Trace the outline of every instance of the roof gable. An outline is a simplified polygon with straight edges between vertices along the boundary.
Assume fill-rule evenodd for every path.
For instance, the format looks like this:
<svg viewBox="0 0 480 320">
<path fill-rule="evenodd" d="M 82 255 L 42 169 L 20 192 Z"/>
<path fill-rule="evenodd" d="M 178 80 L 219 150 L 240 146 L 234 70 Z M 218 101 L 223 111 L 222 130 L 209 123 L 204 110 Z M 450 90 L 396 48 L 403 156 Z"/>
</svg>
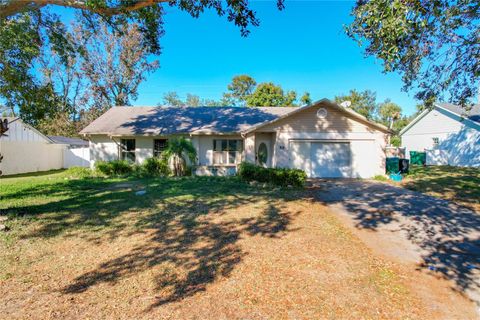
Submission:
<svg viewBox="0 0 480 320">
<path fill-rule="evenodd" d="M 247 130 L 247 132 L 251 132 L 257 130 L 259 130 L 267 126 L 272 125 L 281 121 L 284 119 L 289 118 L 301 112 L 306 111 L 310 109 L 324 106 L 333 109 L 339 113 L 347 118 L 366 124 L 371 127 L 382 132 L 391 133 L 390 129 L 383 125 L 369 120 L 363 116 L 359 114 L 353 110 L 348 108 L 344 108 L 331 101 L 327 99 L 323 99 L 316 102 L 306 106 L 297 108 L 293 111 L 289 113 L 283 115 L 277 118 L 267 122 L 261 123 Z"/>
<path fill-rule="evenodd" d="M 400 131 L 399 135 L 402 136 L 407 132 L 414 126 L 422 119 L 433 110 L 436 110 L 442 114 L 452 119 L 462 123 L 470 127 L 480 130 L 480 106 L 479 104 L 471 106 L 469 110 L 467 110 L 459 106 L 447 103 L 435 103 L 432 109 L 426 109 L 416 117 L 404 128 Z"/>
</svg>

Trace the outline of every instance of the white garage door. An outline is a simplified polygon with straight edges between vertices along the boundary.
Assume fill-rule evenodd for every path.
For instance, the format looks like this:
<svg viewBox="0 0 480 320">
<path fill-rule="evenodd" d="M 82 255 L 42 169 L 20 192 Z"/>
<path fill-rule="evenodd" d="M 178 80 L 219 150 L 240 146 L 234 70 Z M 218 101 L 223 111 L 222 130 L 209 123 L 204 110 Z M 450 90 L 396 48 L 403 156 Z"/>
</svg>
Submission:
<svg viewBox="0 0 480 320">
<path fill-rule="evenodd" d="M 290 167 L 301 169 L 307 173 L 308 177 L 322 177 L 326 178 L 335 177 L 351 177 L 351 156 L 350 143 L 346 142 L 303 141 L 291 141 L 289 149 L 290 151 Z"/>
</svg>

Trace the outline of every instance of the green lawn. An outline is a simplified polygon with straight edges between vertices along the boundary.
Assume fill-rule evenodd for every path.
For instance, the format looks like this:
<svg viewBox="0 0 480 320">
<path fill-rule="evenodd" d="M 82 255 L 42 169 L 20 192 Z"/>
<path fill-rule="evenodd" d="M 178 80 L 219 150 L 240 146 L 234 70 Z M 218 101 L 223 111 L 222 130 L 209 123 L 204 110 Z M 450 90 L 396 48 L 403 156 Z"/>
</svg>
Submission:
<svg viewBox="0 0 480 320">
<path fill-rule="evenodd" d="M 0 232 L 0 318 L 16 319 L 81 318 L 97 319 L 110 318 L 185 319 L 253 318 L 257 319 L 314 318 L 425 318 L 429 316 L 440 318 L 456 317 L 428 308 L 429 304 L 412 289 L 419 275 L 376 256 L 338 220 L 337 216 L 305 190 L 253 187 L 234 178 L 155 178 L 145 179 L 123 178 L 112 179 L 71 177 L 69 172 L 56 171 L 0 179 L 0 216 L 8 216 L 9 232 Z M 146 190 L 146 195 L 135 195 L 138 190 Z"/>
<path fill-rule="evenodd" d="M 453 167 L 449 166 L 412 166 L 408 175 L 402 184 L 409 189 L 426 193 L 438 197 L 454 201 L 474 209 L 480 212 L 480 168 Z"/>
</svg>

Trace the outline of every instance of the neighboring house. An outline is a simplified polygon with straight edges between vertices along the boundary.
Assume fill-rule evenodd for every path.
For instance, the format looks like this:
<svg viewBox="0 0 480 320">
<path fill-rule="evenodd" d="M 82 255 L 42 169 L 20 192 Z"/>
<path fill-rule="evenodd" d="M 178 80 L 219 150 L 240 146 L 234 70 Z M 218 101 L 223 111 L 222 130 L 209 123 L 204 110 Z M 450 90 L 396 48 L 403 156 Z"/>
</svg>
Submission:
<svg viewBox="0 0 480 320">
<path fill-rule="evenodd" d="M 427 152 L 427 164 L 436 165 L 470 166 L 475 167 L 480 167 L 480 105 L 474 105 L 468 111 L 452 104 L 442 103 L 436 103 L 432 109 L 425 110 L 420 114 L 407 126 L 400 133 L 402 140 L 402 146 L 406 148 L 407 158 L 410 151 L 423 151 Z"/>
<path fill-rule="evenodd" d="M 389 132 L 385 126 L 371 122 L 352 110 L 343 108 L 327 100 L 322 100 L 311 105 L 303 107 L 264 107 L 252 108 L 230 107 L 113 107 L 80 132 L 89 139 L 92 164 L 99 160 L 127 159 L 139 163 L 150 157 L 159 156 L 171 137 L 185 136 L 191 140 L 197 151 L 196 175 L 223 175 L 235 173 L 237 166 L 242 160 L 268 167 L 287 167 L 304 169 L 309 177 L 360 177 L 365 178 L 384 173 L 385 163 L 385 148 Z"/>
<path fill-rule="evenodd" d="M 80 139 L 68 140 L 71 138 L 61 137 L 49 137 L 43 134 L 33 127 L 23 122 L 22 120 L 13 118 L 6 118 L 10 122 L 9 129 L 4 136 L 0 137 L 0 152 L 3 156 L 3 160 L 0 164 L 0 169 L 3 175 L 8 175 L 51 170 L 65 168 L 75 165 L 90 166 L 89 161 L 78 161 L 80 157 L 73 154 L 70 148 L 74 146 L 77 147 L 83 143 L 83 149 L 75 149 L 75 153 L 83 152 L 85 156 L 89 156 L 88 147 L 88 142 Z"/>
</svg>

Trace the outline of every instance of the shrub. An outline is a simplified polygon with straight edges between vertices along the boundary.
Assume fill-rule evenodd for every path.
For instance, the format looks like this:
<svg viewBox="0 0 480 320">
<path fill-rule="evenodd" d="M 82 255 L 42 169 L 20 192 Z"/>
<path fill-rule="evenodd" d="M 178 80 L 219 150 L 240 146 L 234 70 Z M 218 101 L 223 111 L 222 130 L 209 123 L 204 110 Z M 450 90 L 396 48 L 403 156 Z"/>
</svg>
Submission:
<svg viewBox="0 0 480 320">
<path fill-rule="evenodd" d="M 143 171 L 144 171 L 146 175 L 153 176 L 166 176 L 170 175 L 171 171 L 168 165 L 168 163 L 167 159 L 151 158 L 147 158 L 142 165 Z"/>
<path fill-rule="evenodd" d="M 250 163 L 243 162 L 239 166 L 238 174 L 241 179 L 247 181 L 255 181 L 269 183 L 280 186 L 286 186 L 291 185 L 297 187 L 302 187 L 305 182 L 307 177 L 305 172 L 301 170 L 297 169 L 279 168 L 266 168 L 254 165 Z"/>
<path fill-rule="evenodd" d="M 107 162 L 103 161 L 99 161 L 95 162 L 95 169 L 102 174 L 108 176 L 121 175 L 125 175 L 132 172 L 133 168 L 131 164 L 126 160 L 112 160 L 114 161 L 109 161 Z"/>
<path fill-rule="evenodd" d="M 388 178 L 384 175 L 375 175 L 373 178 L 373 180 L 380 181 L 388 181 Z"/>
<path fill-rule="evenodd" d="M 65 175 L 69 176 L 67 177 L 81 178 L 81 179 L 90 177 L 94 176 L 94 172 L 90 168 L 80 167 L 70 167 L 65 171 Z"/>
</svg>

